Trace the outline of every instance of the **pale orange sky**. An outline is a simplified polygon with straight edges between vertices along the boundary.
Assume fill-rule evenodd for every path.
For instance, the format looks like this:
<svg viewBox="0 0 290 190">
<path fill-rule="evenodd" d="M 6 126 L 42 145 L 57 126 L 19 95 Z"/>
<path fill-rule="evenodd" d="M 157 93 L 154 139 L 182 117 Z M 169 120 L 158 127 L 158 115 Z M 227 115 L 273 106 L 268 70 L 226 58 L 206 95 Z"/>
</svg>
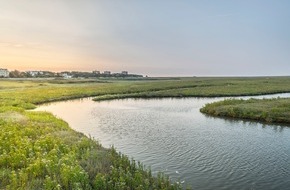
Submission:
<svg viewBox="0 0 290 190">
<path fill-rule="evenodd" d="M 112 0 L 108 1 L 82 0 L 33 0 L 29 1 L 17 0 L 0 0 L 0 68 L 24 70 L 49 70 L 53 71 L 72 70 L 90 71 L 94 70 L 118 72 L 124 70 L 134 73 L 158 76 L 238 75 L 288 75 L 290 68 L 290 35 L 290 2 L 286 0 L 275 1 L 277 0 L 229 1 L 225 0 L 215 1 L 175 1 L 171 0 L 149 1 L 124 1 Z"/>
</svg>

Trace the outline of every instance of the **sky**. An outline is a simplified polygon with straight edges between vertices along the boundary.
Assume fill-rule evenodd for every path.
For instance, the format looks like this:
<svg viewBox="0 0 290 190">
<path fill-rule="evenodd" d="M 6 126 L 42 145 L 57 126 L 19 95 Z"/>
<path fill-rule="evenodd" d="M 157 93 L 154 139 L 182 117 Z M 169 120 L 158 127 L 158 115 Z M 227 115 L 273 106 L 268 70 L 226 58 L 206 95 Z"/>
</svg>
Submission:
<svg viewBox="0 0 290 190">
<path fill-rule="evenodd" d="M 290 0 L 149 0 L 0 0 L 0 68 L 23 70 L 77 71 L 107 70 L 118 72 L 125 70 L 133 73 L 151 76 L 263 76 L 290 75 Z"/>
</svg>

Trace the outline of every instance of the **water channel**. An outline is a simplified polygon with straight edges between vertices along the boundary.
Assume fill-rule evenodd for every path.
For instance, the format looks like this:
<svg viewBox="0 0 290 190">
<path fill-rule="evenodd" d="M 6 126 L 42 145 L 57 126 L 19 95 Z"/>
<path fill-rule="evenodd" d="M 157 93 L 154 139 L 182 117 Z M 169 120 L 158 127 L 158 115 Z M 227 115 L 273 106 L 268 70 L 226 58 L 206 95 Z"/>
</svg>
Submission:
<svg viewBox="0 0 290 190">
<path fill-rule="evenodd" d="M 223 98 L 188 98 L 178 99 L 174 98 L 158 99 L 130 99 L 93 102 L 91 98 L 61 102 L 58 102 L 42 105 L 35 110 L 40 111 L 48 111 L 68 122 L 72 128 L 96 139 L 105 147 L 115 146 L 117 150 L 151 167 L 154 172 L 161 171 L 169 175 L 172 180 L 179 180 L 189 185 L 194 189 L 290 189 L 290 127 L 278 125 L 271 125 L 248 121 L 234 120 L 210 117 L 198 112 L 204 104 L 225 99 Z M 290 93 L 254 97 L 257 98 L 290 97 Z"/>
</svg>

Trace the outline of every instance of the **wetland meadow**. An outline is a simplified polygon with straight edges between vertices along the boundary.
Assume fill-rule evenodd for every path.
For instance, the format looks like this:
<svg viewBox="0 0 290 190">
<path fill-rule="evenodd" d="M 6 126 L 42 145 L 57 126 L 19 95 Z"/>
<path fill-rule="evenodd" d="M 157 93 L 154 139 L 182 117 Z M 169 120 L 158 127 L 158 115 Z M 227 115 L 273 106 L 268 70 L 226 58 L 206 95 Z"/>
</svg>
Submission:
<svg viewBox="0 0 290 190">
<path fill-rule="evenodd" d="M 289 98 L 283 98 L 283 93 L 290 92 L 290 77 L 194 77 L 190 78 L 147 78 L 143 80 L 101 80 L 97 79 L 45 80 L 18 80 L 0 79 L 0 86 L 0 182 L 0 189 L 186 189 L 209 189 L 213 188 L 226 189 L 237 187 L 246 188 L 260 188 L 267 184 L 268 189 L 284 188 L 288 186 L 289 170 L 287 166 L 289 154 L 289 127 L 288 113 Z M 87 125 L 79 126 L 85 130 L 81 131 L 71 126 L 70 121 L 54 113 L 30 110 L 48 103 L 77 99 L 91 97 L 84 102 L 95 110 L 92 114 L 99 121 L 98 126 L 102 136 L 94 136 Z M 282 93 L 279 98 L 241 100 L 239 97 Z M 80 115 L 73 107 L 65 106 L 62 112 L 70 115 Z M 172 159 L 187 167 L 187 172 L 178 169 L 178 164 L 172 163 Z M 256 181 L 246 181 L 253 175 L 259 175 Z M 269 175 L 271 169 L 280 175 Z M 208 118 L 206 126 L 199 123 Z M 144 124 L 145 120 L 150 122 L 143 125 L 134 125 L 134 123 Z M 221 178 L 209 175 L 211 171 Z M 189 173 L 195 173 L 193 180 Z M 71 106 L 79 105 L 72 101 Z M 247 161 L 246 155 L 252 155 Z M 247 186 L 242 186 L 248 182 L 252 182 Z M 251 161 L 252 165 L 246 163 Z M 164 166 L 167 162 L 168 168 Z"/>
</svg>

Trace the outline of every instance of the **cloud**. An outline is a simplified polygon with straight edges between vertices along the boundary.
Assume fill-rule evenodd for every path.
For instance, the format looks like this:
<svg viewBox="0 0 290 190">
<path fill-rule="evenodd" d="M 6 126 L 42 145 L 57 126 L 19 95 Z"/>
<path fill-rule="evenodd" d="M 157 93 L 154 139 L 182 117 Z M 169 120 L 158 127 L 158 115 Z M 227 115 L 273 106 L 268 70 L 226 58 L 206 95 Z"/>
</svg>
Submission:
<svg viewBox="0 0 290 190">
<path fill-rule="evenodd" d="M 6 47 L 11 46 L 11 43 L 4 42 L 0 42 L 0 47 Z"/>
<path fill-rule="evenodd" d="M 23 44 L 15 44 L 12 46 L 19 48 L 25 47 L 25 45 Z"/>
</svg>

